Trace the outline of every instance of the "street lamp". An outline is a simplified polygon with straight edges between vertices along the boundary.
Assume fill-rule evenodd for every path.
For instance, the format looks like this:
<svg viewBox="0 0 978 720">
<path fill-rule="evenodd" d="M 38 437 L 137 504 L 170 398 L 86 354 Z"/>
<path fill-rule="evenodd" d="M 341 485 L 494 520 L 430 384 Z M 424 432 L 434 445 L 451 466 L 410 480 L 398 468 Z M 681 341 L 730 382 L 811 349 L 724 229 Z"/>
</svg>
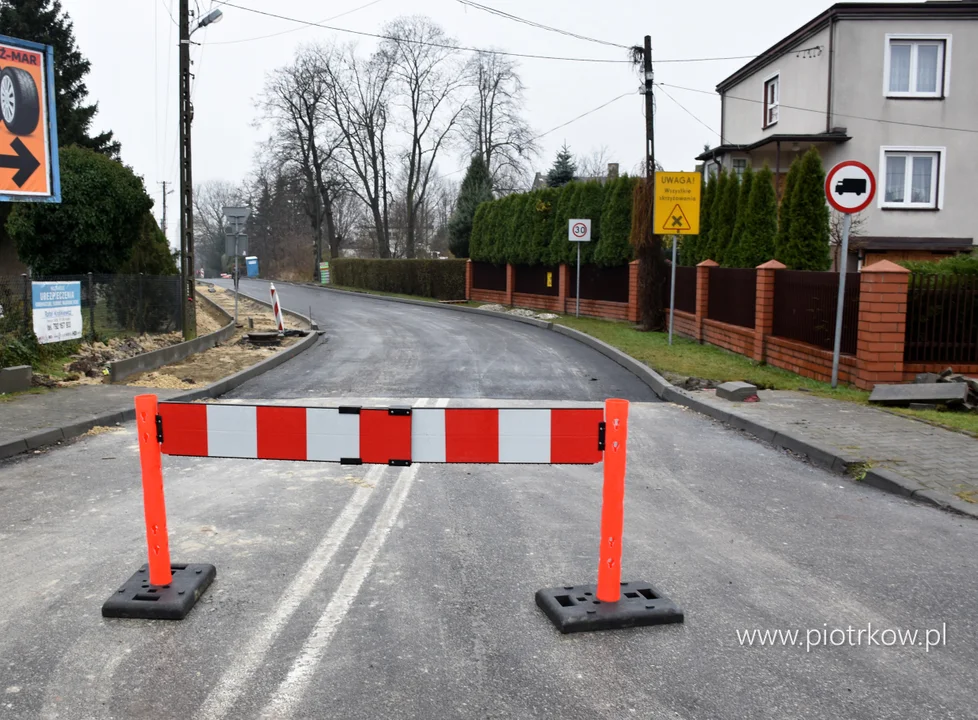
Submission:
<svg viewBox="0 0 978 720">
<path fill-rule="evenodd" d="M 182 303 L 183 335 L 185 340 L 195 339 L 196 335 L 196 317 L 194 301 L 195 289 L 195 259 L 193 229 L 193 198 L 191 138 L 191 128 L 193 116 L 190 81 L 190 38 L 193 32 L 218 22 L 224 17 L 221 9 L 213 9 L 201 18 L 191 31 L 190 26 L 189 0 L 180 0 L 180 47 L 179 70 L 180 104 L 180 217 L 181 273 L 186 298 Z"/>
</svg>

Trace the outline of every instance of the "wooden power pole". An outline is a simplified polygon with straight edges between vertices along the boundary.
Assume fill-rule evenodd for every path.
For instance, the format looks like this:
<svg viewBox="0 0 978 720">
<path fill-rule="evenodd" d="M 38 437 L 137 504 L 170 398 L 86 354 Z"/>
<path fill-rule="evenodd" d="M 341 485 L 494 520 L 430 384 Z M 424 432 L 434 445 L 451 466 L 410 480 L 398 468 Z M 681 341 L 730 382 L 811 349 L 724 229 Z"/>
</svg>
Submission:
<svg viewBox="0 0 978 720">
<path fill-rule="evenodd" d="M 644 37 L 643 60 L 643 73 L 644 77 L 647 155 L 646 186 L 649 229 L 648 237 L 643 237 L 635 252 L 640 262 L 640 298 L 639 305 L 641 326 L 647 330 L 660 330 L 665 326 L 664 297 L 666 269 L 661 240 L 652 220 L 654 209 L 656 162 L 655 157 L 654 130 L 654 78 L 651 54 L 651 36 Z"/>
<path fill-rule="evenodd" d="M 190 25 L 189 0 L 179 0 L 179 30 L 180 42 L 179 55 L 180 133 L 179 137 L 180 155 L 180 222 L 181 276 L 183 283 L 182 299 L 183 335 L 186 340 L 194 339 L 196 335 L 194 259 L 192 160 L 191 147 L 191 129 L 193 110 L 191 102 L 190 71 Z"/>
</svg>

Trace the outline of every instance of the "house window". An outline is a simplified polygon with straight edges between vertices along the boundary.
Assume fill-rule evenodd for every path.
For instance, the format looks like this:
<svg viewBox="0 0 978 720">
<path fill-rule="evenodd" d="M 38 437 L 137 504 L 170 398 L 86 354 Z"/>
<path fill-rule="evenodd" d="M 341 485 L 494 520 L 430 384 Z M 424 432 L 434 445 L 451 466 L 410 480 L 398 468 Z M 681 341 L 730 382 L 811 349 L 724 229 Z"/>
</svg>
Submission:
<svg viewBox="0 0 978 720">
<path fill-rule="evenodd" d="M 777 123 L 779 118 L 779 102 L 780 96 L 779 79 L 779 75 L 775 75 L 764 82 L 764 99 L 763 106 L 764 110 L 763 127 L 767 128 Z"/>
<path fill-rule="evenodd" d="M 944 152 L 944 148 L 884 148 L 881 153 L 881 166 L 883 182 L 880 204 L 881 208 L 898 209 L 940 209 L 941 205 Z"/>
<path fill-rule="evenodd" d="M 946 74 L 946 63 L 949 59 L 949 46 L 950 36 L 927 36 L 907 37 L 887 35 L 885 70 L 885 94 L 889 97 L 943 98 L 947 93 Z"/>
<path fill-rule="evenodd" d="M 738 176 L 742 176 L 747 168 L 747 159 L 739 159 L 732 159 L 732 169 L 734 174 Z"/>
</svg>

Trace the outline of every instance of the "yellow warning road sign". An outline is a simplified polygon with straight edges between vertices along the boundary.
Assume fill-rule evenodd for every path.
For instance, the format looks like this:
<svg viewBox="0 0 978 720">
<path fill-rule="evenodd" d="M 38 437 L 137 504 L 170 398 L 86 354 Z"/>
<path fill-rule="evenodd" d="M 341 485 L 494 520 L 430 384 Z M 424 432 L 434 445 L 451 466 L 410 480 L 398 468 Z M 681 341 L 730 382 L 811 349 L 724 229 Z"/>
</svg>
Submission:
<svg viewBox="0 0 978 720">
<path fill-rule="evenodd" d="M 655 179 L 654 219 L 654 233 L 664 235 L 685 235 L 698 234 L 700 229 L 700 208 L 702 176 L 695 172 L 656 172 Z"/>
</svg>

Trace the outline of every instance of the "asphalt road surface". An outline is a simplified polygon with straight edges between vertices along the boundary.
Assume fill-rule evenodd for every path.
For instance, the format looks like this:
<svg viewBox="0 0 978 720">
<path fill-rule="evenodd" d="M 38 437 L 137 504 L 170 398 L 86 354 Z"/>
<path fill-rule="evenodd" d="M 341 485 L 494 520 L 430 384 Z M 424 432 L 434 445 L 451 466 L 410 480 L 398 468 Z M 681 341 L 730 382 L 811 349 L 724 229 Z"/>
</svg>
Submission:
<svg viewBox="0 0 978 720">
<path fill-rule="evenodd" d="M 403 304 L 285 284 L 277 285 L 283 307 L 307 315 L 311 306 L 313 317 L 328 334 L 329 342 L 303 354 L 285 366 L 256 378 L 231 393 L 229 397 L 272 398 L 337 397 L 353 395 L 393 397 L 432 397 L 569 400 L 601 400 L 614 396 L 636 401 L 655 401 L 652 391 L 621 366 L 570 338 L 513 321 Z M 267 281 L 241 280 L 241 291 L 267 301 L 269 295 Z M 220 281 L 226 287 L 232 287 L 231 281 Z"/>
<path fill-rule="evenodd" d="M 481 466 L 343 467 L 323 464 L 180 458 L 163 459 L 173 561 L 215 563 L 219 578 L 184 622 L 104 620 L 99 607 L 146 558 L 136 442 L 132 425 L 42 453 L 0 463 L 0 719 L 12 718 L 608 718 L 975 718 L 978 678 L 978 523 L 882 493 L 799 462 L 690 411 L 669 404 L 634 402 L 631 410 L 623 578 L 654 582 L 687 612 L 684 625 L 562 636 L 533 604 L 536 589 L 595 580 L 601 471 L 596 467 Z M 323 393 L 284 402 L 292 404 L 368 403 L 367 394 L 337 398 L 330 378 L 350 375 L 332 359 L 301 381 Z M 737 631 L 800 630 L 799 646 L 744 647 Z M 877 631 L 856 645 L 805 647 L 805 640 L 848 628 Z M 931 632 L 937 646 L 884 647 L 896 630 Z M 413 400 L 418 407 L 500 404 L 429 392 Z M 266 392 L 300 397 L 288 369 L 287 362 Z M 405 397 L 384 381 L 373 391 L 362 376 L 370 395 Z M 590 389 L 589 381 L 556 383 L 569 395 Z M 405 314 L 397 322 L 414 328 L 409 314 L 440 311 L 393 306 Z M 551 369 L 541 365 L 539 382 L 546 386 Z M 427 382 L 415 370 L 401 381 Z M 362 357 L 383 357 L 384 344 Z"/>
</svg>

